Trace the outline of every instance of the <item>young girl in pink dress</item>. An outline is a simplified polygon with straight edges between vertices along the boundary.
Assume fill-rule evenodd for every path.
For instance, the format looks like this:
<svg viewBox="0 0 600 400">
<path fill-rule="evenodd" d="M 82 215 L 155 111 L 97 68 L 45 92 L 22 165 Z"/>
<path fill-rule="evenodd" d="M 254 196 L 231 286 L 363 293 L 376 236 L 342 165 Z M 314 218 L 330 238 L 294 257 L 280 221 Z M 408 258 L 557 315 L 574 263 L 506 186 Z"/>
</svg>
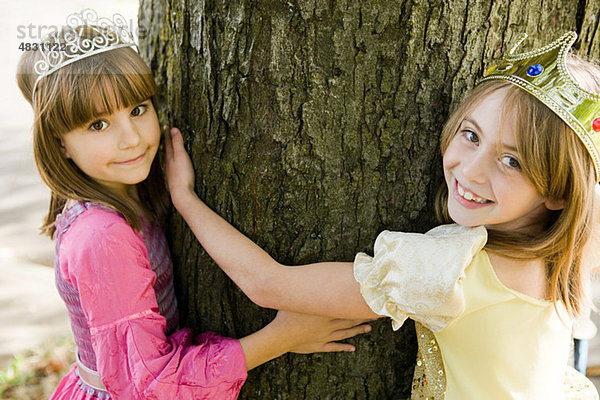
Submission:
<svg viewBox="0 0 600 400">
<path fill-rule="evenodd" d="M 188 329 L 179 329 L 171 260 L 160 222 L 169 208 L 162 173 L 156 154 L 161 137 L 155 106 L 155 85 L 151 72 L 138 54 L 128 32 L 116 21 L 99 20 L 90 9 L 67 19 L 70 26 L 22 56 L 17 76 L 19 87 L 34 109 L 34 153 L 39 172 L 51 191 L 50 209 L 43 230 L 56 241 L 55 267 L 57 287 L 68 309 L 77 349 L 77 363 L 61 382 L 51 399 L 233 399 L 237 397 L 249 369 L 287 352 L 352 351 L 352 345 L 334 342 L 370 330 L 358 321 L 339 320 L 280 311 L 273 321 L 261 330 L 239 340 L 228 338 L 209 332 L 194 337 Z"/>
<path fill-rule="evenodd" d="M 582 279 L 590 263 L 589 243 L 598 225 L 596 186 L 600 178 L 600 69 L 568 54 L 577 35 L 569 33 L 539 50 L 510 55 L 492 69 L 449 118 L 440 138 L 445 179 L 437 205 L 440 221 L 451 225 L 441 225 L 424 234 L 383 231 L 375 241 L 373 257 L 359 252 L 353 263 L 327 262 L 289 268 L 280 264 L 204 205 L 193 191 L 194 174 L 179 131 L 173 128 L 166 144 L 167 174 L 172 200 L 208 253 L 254 302 L 264 307 L 348 318 L 390 317 L 395 330 L 408 318 L 415 319 L 419 348 L 412 388 L 413 399 L 477 400 L 482 399 L 598 399 L 597 392 L 588 380 L 568 367 L 572 320 L 583 306 Z"/>
</svg>

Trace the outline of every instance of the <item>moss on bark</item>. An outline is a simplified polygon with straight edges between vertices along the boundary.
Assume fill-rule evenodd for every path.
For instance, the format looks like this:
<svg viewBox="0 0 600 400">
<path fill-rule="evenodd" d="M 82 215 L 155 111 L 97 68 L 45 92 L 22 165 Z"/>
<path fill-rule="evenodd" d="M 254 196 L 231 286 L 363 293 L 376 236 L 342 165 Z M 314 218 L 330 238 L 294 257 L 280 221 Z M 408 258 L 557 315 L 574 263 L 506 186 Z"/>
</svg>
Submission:
<svg viewBox="0 0 600 400">
<path fill-rule="evenodd" d="M 357 251 L 370 251 L 376 235 L 383 229 L 424 231 L 435 224 L 432 207 L 435 191 L 442 180 L 438 138 L 447 115 L 481 75 L 492 58 L 498 58 L 524 32 L 531 34 L 533 46 L 548 42 L 567 30 L 576 29 L 584 34 L 580 51 L 598 58 L 600 42 L 597 26 L 599 5 L 586 1 L 550 0 L 542 3 L 510 0 L 470 2 L 466 0 L 394 1 L 238 1 L 141 0 L 139 21 L 145 33 L 141 41 L 142 52 L 152 66 L 159 88 L 162 121 L 182 127 L 197 171 L 197 191 L 207 203 L 281 262 L 292 264 L 329 260 L 352 260 Z M 251 372 L 241 395 L 246 399 L 400 399 L 409 397 L 416 343 L 412 323 L 393 333 L 387 321 L 379 321 L 370 335 L 353 340 L 359 349 L 354 355 L 285 356 Z M 238 338 L 260 328 L 273 317 L 273 312 L 255 307 L 206 256 L 180 218 L 174 215 L 170 234 L 176 270 L 176 286 L 185 324 L 197 330 L 212 330 Z"/>
</svg>

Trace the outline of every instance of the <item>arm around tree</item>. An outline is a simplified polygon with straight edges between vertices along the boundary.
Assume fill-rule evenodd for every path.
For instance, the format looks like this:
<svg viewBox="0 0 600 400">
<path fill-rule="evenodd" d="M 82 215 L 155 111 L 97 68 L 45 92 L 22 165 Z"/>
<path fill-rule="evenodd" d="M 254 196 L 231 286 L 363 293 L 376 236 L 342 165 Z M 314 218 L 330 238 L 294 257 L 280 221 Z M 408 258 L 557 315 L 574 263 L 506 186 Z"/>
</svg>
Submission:
<svg viewBox="0 0 600 400">
<path fill-rule="evenodd" d="M 237 284 L 252 301 L 263 307 L 341 318 L 374 318 L 378 317 L 368 306 L 360 293 L 360 288 L 353 275 L 352 263 L 334 262 L 326 262 L 293 267 L 287 267 L 275 261 L 272 257 L 214 212 L 198 198 L 194 191 L 194 173 L 191 161 L 184 148 L 182 136 L 178 129 L 173 128 L 165 134 L 165 158 L 167 179 L 173 203 L 204 248 L 229 277 Z"/>
</svg>

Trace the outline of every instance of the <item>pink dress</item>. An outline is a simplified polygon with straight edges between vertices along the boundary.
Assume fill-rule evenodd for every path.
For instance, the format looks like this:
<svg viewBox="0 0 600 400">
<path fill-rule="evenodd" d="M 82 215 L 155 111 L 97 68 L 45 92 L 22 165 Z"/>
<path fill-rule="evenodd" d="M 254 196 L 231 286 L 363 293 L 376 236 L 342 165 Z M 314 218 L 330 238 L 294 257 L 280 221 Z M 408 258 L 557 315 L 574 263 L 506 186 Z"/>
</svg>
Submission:
<svg viewBox="0 0 600 400">
<path fill-rule="evenodd" d="M 79 377 L 75 366 L 63 379 L 50 399 L 236 399 L 247 375 L 245 357 L 238 340 L 219 336 L 210 332 L 194 337 L 189 329 L 176 330 L 178 321 L 177 306 L 173 290 L 172 265 L 165 238 L 158 223 L 149 223 L 142 219 L 143 227 L 139 233 L 131 228 L 117 212 L 100 204 L 78 202 L 57 218 L 55 267 L 57 287 L 68 309 L 75 341 L 80 359 L 84 366 L 99 373 L 108 391 L 98 390 L 86 385 Z"/>
</svg>

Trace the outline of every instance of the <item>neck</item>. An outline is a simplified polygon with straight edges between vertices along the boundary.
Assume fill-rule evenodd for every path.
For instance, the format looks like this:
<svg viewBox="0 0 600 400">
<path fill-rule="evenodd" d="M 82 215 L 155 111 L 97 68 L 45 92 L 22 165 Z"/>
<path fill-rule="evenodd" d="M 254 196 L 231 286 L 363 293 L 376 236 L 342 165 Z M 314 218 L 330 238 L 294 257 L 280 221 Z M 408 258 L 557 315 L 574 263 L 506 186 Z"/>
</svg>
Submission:
<svg viewBox="0 0 600 400">
<path fill-rule="evenodd" d="M 154 218 L 153 214 L 148 209 L 142 200 L 140 199 L 139 194 L 135 185 L 132 185 L 129 189 L 127 198 L 134 204 L 134 208 L 137 214 L 144 217 L 147 221 L 152 221 Z"/>
<path fill-rule="evenodd" d="M 543 260 L 539 258 L 525 259 L 518 259 L 501 254 L 493 251 L 487 250 L 488 256 L 498 279 L 507 287 L 532 297 L 543 300 L 549 299 L 549 288 L 547 283 L 546 270 Z"/>
</svg>

